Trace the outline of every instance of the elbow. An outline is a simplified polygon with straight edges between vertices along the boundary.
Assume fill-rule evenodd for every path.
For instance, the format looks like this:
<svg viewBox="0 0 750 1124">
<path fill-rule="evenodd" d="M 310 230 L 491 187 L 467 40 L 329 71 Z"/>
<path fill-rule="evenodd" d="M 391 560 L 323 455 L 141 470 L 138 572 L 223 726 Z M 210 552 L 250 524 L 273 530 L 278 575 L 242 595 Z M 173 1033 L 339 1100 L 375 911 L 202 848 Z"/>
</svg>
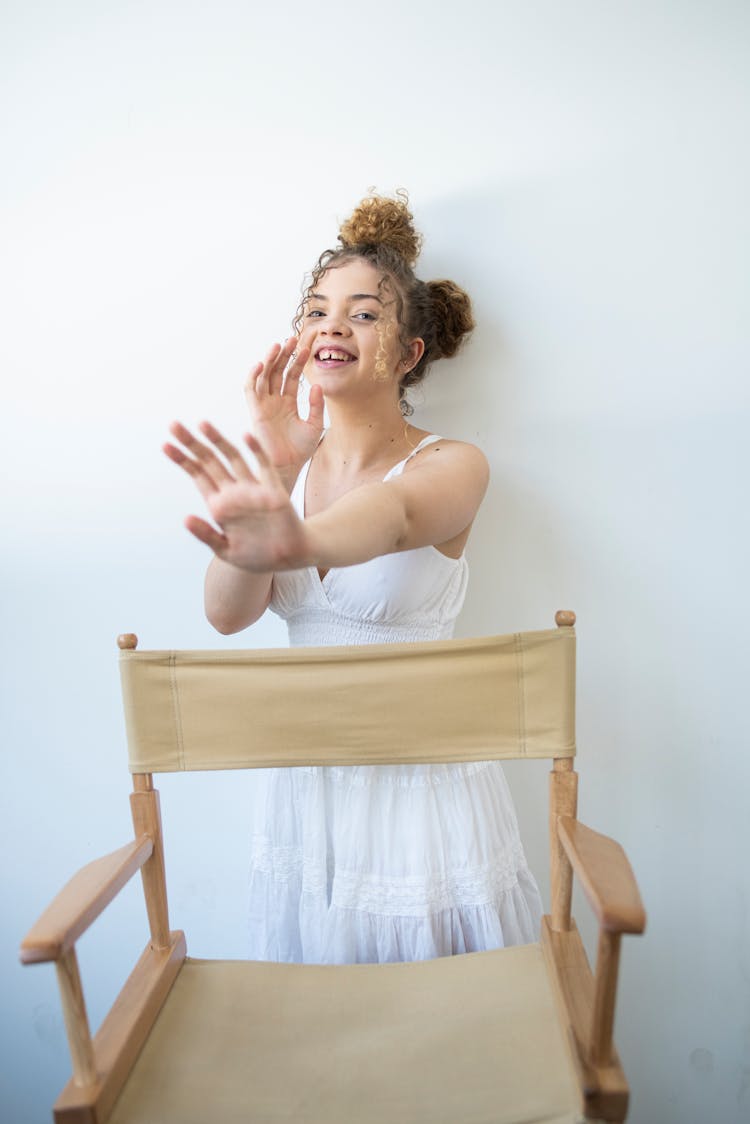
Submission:
<svg viewBox="0 0 750 1124">
<path fill-rule="evenodd" d="M 214 559 L 208 569 L 204 589 L 204 610 L 207 621 L 220 635 L 229 636 L 242 631 L 257 621 L 263 614 L 270 603 L 272 587 L 271 578 L 259 581 L 257 575 L 244 575 Z"/>
<path fill-rule="evenodd" d="M 210 625 L 220 634 L 226 636 L 235 634 L 245 629 L 256 620 L 257 616 L 238 615 L 219 608 L 212 608 L 206 607 L 206 617 Z"/>
<path fill-rule="evenodd" d="M 225 621 L 220 618 L 213 618 L 209 616 L 208 619 L 210 624 L 216 631 L 222 635 L 227 636 L 235 634 L 241 631 L 245 626 L 238 626 L 233 622 Z"/>
<path fill-rule="evenodd" d="M 205 615 L 210 625 L 220 634 L 226 636 L 233 635 L 242 631 L 252 625 L 263 615 L 270 601 L 270 590 L 268 596 L 260 603 L 245 603 L 240 606 L 220 603 L 205 603 Z"/>
<path fill-rule="evenodd" d="M 239 626 L 229 618 L 212 612 L 206 611 L 206 617 L 212 628 L 222 635 L 231 635 L 241 630 L 241 626 Z"/>
<path fill-rule="evenodd" d="M 255 622 L 260 614 L 249 613 L 246 608 L 239 614 L 236 608 L 228 605 L 222 605 L 219 601 L 218 605 L 206 605 L 206 618 L 210 626 L 223 636 L 233 636 Z"/>
</svg>

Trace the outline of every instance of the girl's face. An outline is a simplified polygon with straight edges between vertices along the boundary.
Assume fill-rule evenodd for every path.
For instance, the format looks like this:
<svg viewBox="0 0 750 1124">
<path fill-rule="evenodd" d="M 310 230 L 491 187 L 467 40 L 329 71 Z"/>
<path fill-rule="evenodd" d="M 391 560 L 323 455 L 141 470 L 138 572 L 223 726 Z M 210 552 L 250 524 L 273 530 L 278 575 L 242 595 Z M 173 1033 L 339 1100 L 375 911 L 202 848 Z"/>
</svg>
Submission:
<svg viewBox="0 0 750 1124">
<path fill-rule="evenodd" d="M 355 259 L 325 271 L 304 307 L 300 346 L 310 346 L 311 354 L 304 371 L 309 383 L 320 383 L 326 395 L 338 395 L 348 392 L 372 392 L 375 384 L 391 383 L 396 393 L 399 380 L 412 363 L 403 359 L 395 313 L 395 304 L 387 286 L 379 287 L 380 273 L 364 259 Z"/>
</svg>

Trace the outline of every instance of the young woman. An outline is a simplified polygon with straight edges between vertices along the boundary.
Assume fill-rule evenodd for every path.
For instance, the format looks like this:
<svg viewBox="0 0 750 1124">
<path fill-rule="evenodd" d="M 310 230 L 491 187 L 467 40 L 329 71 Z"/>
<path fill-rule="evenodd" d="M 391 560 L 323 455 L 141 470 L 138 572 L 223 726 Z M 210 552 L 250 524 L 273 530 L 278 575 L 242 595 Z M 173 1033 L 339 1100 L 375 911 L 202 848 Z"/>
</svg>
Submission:
<svg viewBox="0 0 750 1124">
<path fill-rule="evenodd" d="M 166 444 L 166 454 L 194 479 L 213 521 L 190 515 L 185 525 L 214 552 L 206 578 L 205 600 L 208 619 L 224 634 L 250 626 L 269 607 L 287 621 L 293 646 L 448 639 L 464 599 L 467 577 L 464 548 L 489 479 L 486 458 L 472 445 L 439 437 L 410 425 L 406 390 L 422 380 L 432 360 L 453 355 L 473 325 L 469 297 L 451 281 L 421 282 L 413 272 L 421 244 L 405 199 L 369 196 L 339 230 L 340 247 L 320 255 L 294 324 L 298 334 L 251 370 L 246 390 L 253 432 L 245 437 L 254 466 L 208 422 L 201 425 L 201 440 L 177 422 L 170 430 L 181 446 Z M 536 940 L 542 905 L 521 847 L 514 809 L 499 763 L 474 763 L 437 766 L 363 766 L 269 770 L 257 774 L 251 855 L 251 958 L 342 963 L 421 959 Z M 301 375 L 310 383 L 308 416 L 297 411 Z M 323 430 L 324 401 L 331 424 Z"/>
</svg>

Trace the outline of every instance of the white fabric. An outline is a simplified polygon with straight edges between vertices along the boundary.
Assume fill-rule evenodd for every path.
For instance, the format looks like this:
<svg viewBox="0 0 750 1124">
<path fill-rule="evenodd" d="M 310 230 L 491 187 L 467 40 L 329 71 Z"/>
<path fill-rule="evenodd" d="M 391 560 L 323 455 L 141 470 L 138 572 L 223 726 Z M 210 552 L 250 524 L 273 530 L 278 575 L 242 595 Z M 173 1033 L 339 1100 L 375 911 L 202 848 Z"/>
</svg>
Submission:
<svg viewBox="0 0 750 1124">
<path fill-rule="evenodd" d="M 521 847 L 514 808 L 500 764 L 491 762 L 451 765 L 318 767 L 259 771 L 256 775 L 250 882 L 250 958 L 323 963 L 391 962 L 486 950 L 538 940 L 542 904 Z M 270 607 L 288 623 L 291 645 L 323 645 L 449 639 L 465 596 L 467 572 L 466 558 L 450 559 L 431 546 L 378 558 L 360 565 L 329 571 L 322 582 L 315 568 L 276 574 Z M 291 497 L 295 508 L 303 516 L 308 464 L 302 471 Z M 386 480 L 402 472 L 409 456 L 388 473 Z M 439 437 L 425 438 L 411 455 Z M 415 699 L 415 706 L 429 706 L 429 700 Z"/>
</svg>

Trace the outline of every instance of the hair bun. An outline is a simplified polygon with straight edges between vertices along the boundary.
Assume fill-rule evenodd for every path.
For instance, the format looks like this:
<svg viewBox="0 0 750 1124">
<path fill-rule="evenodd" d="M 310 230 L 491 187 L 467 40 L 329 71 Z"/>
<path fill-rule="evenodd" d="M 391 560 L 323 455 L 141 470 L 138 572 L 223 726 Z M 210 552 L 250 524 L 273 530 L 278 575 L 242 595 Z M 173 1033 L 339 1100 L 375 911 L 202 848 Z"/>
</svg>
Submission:
<svg viewBox="0 0 750 1124">
<path fill-rule="evenodd" d="M 456 352 L 463 339 L 475 326 L 470 298 L 464 290 L 449 279 L 426 282 L 435 315 L 436 331 L 436 342 L 439 353 L 436 357 L 452 357 Z"/>
<path fill-rule="evenodd" d="M 371 245 L 386 245 L 400 255 L 412 269 L 415 265 L 422 245 L 422 237 L 414 228 L 412 215 L 408 207 L 408 195 L 404 190 L 396 191 L 396 198 L 385 197 L 373 193 L 361 201 L 349 217 L 340 225 L 339 240 L 344 247 Z"/>
</svg>

